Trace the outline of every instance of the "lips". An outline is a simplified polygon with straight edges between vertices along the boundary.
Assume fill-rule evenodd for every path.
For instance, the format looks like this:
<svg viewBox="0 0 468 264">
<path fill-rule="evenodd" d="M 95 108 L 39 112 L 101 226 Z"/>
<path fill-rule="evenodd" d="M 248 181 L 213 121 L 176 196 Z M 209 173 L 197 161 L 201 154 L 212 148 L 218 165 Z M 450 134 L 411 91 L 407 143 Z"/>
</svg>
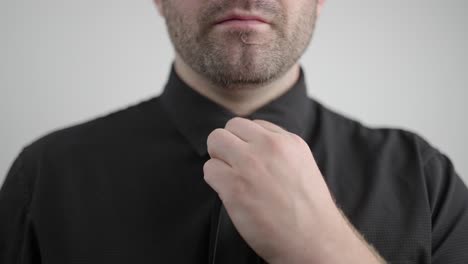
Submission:
<svg viewBox="0 0 468 264">
<path fill-rule="evenodd" d="M 215 24 L 220 24 L 232 21 L 239 21 L 252 22 L 265 23 L 269 23 L 266 19 L 260 16 L 255 15 L 243 14 L 229 14 L 216 21 Z"/>
</svg>

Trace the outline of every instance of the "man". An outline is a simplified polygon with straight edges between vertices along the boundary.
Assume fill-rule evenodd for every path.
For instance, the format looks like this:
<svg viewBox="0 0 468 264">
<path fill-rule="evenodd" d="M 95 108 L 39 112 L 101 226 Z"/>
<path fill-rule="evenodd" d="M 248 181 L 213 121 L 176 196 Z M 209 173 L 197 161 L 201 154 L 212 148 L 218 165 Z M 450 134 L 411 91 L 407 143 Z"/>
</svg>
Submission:
<svg viewBox="0 0 468 264">
<path fill-rule="evenodd" d="M 161 95 L 79 125 L 59 130 L 45 136 L 23 148 L 10 169 L 0 192 L 0 263 L 386 263 L 468 263 L 468 192 L 448 158 L 420 137 L 410 132 L 393 129 L 371 129 L 333 112 L 307 96 L 304 76 L 298 61 L 311 40 L 324 0 L 154 0 L 159 11 L 165 19 L 176 54 L 167 85 Z"/>
</svg>

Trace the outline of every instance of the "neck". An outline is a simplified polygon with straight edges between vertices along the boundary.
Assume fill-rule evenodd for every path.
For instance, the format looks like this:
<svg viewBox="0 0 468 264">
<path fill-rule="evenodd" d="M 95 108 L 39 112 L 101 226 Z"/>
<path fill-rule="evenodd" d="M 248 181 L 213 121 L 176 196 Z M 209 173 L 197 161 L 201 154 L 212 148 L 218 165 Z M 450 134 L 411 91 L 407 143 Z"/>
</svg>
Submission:
<svg viewBox="0 0 468 264">
<path fill-rule="evenodd" d="M 268 84 L 244 86 L 232 89 L 223 87 L 219 87 L 215 85 L 203 76 L 199 74 L 186 64 L 182 60 L 177 54 L 174 65 L 177 73 L 181 79 L 185 82 L 193 89 L 202 95 L 222 106 L 239 116 L 246 116 L 252 113 L 257 109 L 278 97 L 284 93 L 295 84 L 299 77 L 300 69 L 298 62 L 281 76 Z"/>
</svg>

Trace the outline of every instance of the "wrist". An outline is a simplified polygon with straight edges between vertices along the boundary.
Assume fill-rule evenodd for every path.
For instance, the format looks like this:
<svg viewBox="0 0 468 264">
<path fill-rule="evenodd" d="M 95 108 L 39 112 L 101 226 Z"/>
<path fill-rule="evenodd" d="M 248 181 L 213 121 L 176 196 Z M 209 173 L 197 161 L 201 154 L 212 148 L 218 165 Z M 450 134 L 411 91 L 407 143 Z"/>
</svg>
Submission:
<svg viewBox="0 0 468 264">
<path fill-rule="evenodd" d="M 269 261 L 270 264 L 293 264 L 316 263 L 331 264 L 350 263 L 377 264 L 386 263 L 373 248 L 365 240 L 347 219 L 343 213 L 337 208 L 336 212 L 326 218 L 328 221 L 314 232 L 314 236 L 309 238 L 303 238 L 300 244 L 296 243 L 290 243 L 297 245 L 293 248 L 287 250 L 287 254 L 281 256 L 274 260 Z"/>
<path fill-rule="evenodd" d="M 377 264 L 386 263 L 375 250 L 372 246 L 368 244 L 364 237 L 359 233 L 349 221 L 341 210 L 337 209 L 338 216 L 334 218 L 338 220 L 334 224 L 334 225 L 327 229 L 330 232 L 324 232 L 323 236 L 319 242 L 314 253 L 312 262 L 307 263 L 322 263 L 326 264 L 347 263 Z"/>
</svg>

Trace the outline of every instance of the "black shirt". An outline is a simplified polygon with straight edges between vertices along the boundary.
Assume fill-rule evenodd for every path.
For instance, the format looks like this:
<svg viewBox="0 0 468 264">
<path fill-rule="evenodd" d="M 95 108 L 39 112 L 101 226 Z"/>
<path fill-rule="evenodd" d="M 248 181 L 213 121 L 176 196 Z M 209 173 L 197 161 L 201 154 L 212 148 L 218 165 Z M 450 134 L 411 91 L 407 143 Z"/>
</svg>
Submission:
<svg viewBox="0 0 468 264">
<path fill-rule="evenodd" d="M 198 93 L 181 80 L 172 68 L 168 82 L 162 94 L 84 123 L 54 131 L 25 146 L 12 165 L 0 190 L 0 263 L 46 263 L 50 264 L 79 263 L 141 263 L 207 263 L 212 253 L 214 232 L 219 209 L 219 198 L 203 179 L 203 163 L 209 159 L 205 142 L 210 131 L 223 126 L 234 114 Z M 254 119 L 265 119 L 301 136 L 309 145 L 337 204 L 366 239 L 390 263 L 436 263 L 443 264 L 468 263 L 468 191 L 448 158 L 414 133 L 397 129 L 369 128 L 356 121 L 331 111 L 315 100 L 307 96 L 304 75 L 301 70 L 300 80 L 284 94 L 260 108 L 248 117 Z"/>
</svg>

